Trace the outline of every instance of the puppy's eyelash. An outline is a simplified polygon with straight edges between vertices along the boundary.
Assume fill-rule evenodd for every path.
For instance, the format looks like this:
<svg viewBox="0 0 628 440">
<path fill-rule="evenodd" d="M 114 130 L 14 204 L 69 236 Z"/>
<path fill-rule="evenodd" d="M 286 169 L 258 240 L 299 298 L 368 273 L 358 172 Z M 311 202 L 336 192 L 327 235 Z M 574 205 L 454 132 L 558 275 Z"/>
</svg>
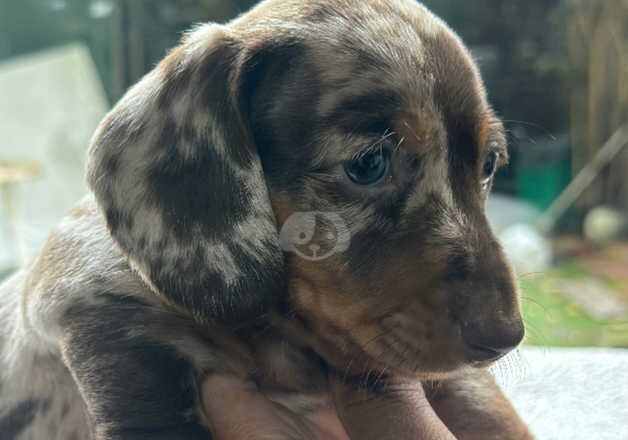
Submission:
<svg viewBox="0 0 628 440">
<path fill-rule="evenodd" d="M 405 142 L 405 137 L 401 137 L 399 141 L 394 149 L 395 152 L 399 150 L 404 142 Z"/>
<path fill-rule="evenodd" d="M 387 130 L 382 136 L 366 148 L 360 151 L 353 156 L 352 156 L 351 160 L 358 160 L 369 154 L 377 152 L 382 152 L 384 148 L 384 143 L 388 140 L 396 136 L 396 132 Z M 395 151 L 399 148 L 400 144 L 399 142 L 394 149 Z"/>
</svg>

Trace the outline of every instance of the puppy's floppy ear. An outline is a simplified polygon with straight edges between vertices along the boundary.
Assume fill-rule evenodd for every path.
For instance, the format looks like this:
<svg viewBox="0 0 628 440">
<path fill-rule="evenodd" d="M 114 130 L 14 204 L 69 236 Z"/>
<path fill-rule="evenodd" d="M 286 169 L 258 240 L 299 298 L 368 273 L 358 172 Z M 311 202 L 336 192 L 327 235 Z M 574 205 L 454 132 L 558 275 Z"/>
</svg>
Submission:
<svg viewBox="0 0 628 440">
<path fill-rule="evenodd" d="M 88 157 L 88 182 L 105 216 L 111 234 L 133 265 L 153 288 L 171 301 L 193 313 L 197 319 L 204 321 L 239 318 L 259 312 L 281 291 L 283 255 L 262 169 L 249 127 L 245 93 L 248 72 L 247 61 L 253 60 L 224 26 L 205 25 L 192 33 L 151 72 L 129 91 L 105 118 L 94 136 Z"/>
</svg>

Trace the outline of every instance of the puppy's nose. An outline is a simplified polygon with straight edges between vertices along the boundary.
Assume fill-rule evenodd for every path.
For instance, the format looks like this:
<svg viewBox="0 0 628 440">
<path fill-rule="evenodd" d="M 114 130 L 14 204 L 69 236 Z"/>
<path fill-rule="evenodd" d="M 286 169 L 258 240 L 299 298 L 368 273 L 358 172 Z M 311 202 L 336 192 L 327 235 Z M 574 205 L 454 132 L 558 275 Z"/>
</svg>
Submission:
<svg viewBox="0 0 628 440">
<path fill-rule="evenodd" d="M 466 345 L 465 350 L 465 357 L 470 361 L 478 361 L 483 362 L 490 361 L 494 361 L 502 357 L 515 348 L 520 344 L 524 336 L 524 327 L 522 321 L 518 320 L 508 325 L 502 325 L 487 327 L 463 327 L 463 338 Z"/>
</svg>

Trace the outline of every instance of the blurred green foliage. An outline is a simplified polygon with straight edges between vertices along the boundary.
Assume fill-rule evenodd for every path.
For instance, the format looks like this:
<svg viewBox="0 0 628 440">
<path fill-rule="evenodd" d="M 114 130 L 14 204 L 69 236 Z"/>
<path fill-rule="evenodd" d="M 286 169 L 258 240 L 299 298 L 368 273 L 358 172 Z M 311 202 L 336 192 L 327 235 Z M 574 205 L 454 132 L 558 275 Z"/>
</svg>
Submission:
<svg viewBox="0 0 628 440">
<path fill-rule="evenodd" d="M 555 134 L 568 127 L 569 83 L 569 62 L 566 51 L 565 26 L 565 3 L 560 0 L 475 0 L 471 2 L 456 0 L 424 0 L 425 4 L 442 17 L 460 34 L 468 45 L 492 47 L 495 59 L 491 61 L 480 59 L 492 103 L 499 112 L 510 120 L 520 120 L 538 124 Z"/>
<path fill-rule="evenodd" d="M 256 2 L 250 0 L 0 0 L 0 60 L 6 58 L 77 40 L 85 41 L 92 50 L 111 100 L 117 99 L 125 89 L 162 57 L 167 49 L 175 45 L 180 33 L 195 23 L 209 20 L 224 21 L 247 9 Z M 425 0 L 425 4 L 442 17 L 472 46 L 478 48 L 478 55 L 493 103 L 498 112 L 508 119 L 539 125 L 554 134 L 567 128 L 568 104 L 565 76 L 568 68 L 564 47 L 559 0 L 478 0 L 471 2 L 460 0 Z M 129 72 L 124 66 L 138 63 L 142 67 Z M 141 54 L 133 53 L 133 48 L 141 44 Z"/>
<path fill-rule="evenodd" d="M 76 41 L 82 41 L 89 46 L 101 76 L 106 92 L 112 103 L 120 97 L 124 91 L 163 57 L 167 50 L 177 44 L 181 34 L 196 23 L 210 21 L 225 21 L 249 8 L 255 2 L 249 0 L 32 0 L 0 0 L 0 60 Z"/>
<path fill-rule="evenodd" d="M 566 46 L 565 23 L 567 16 L 567 0 L 473 0 L 424 0 L 425 4 L 457 31 L 471 48 L 482 69 L 492 105 L 505 124 L 509 135 L 511 166 L 497 176 L 495 190 L 525 197 L 543 209 L 565 186 L 571 173 L 571 155 L 569 137 L 570 72 Z M 163 57 L 167 50 L 176 45 L 182 33 L 198 22 L 215 21 L 223 22 L 253 6 L 254 0 L 0 0 L 0 60 L 13 56 L 77 40 L 85 42 L 90 48 L 111 104 Z M 527 179 L 535 164 L 543 163 L 552 174 L 548 177 L 550 184 L 538 192 L 535 187 L 536 181 Z"/>
<path fill-rule="evenodd" d="M 572 264 L 568 264 L 551 270 L 538 277 L 525 277 L 520 280 L 522 295 L 522 306 L 524 319 L 526 327 L 526 337 L 525 342 L 530 345 L 575 347 L 582 346 L 595 346 L 628 347 L 628 320 L 605 320 L 593 318 L 584 310 L 558 293 L 555 286 L 556 280 L 560 278 L 578 279 L 590 276 L 584 269 Z"/>
<path fill-rule="evenodd" d="M 566 7 L 562 0 L 474 0 L 425 0 L 424 3 L 461 35 L 480 64 L 492 104 L 508 130 L 512 165 L 497 176 L 495 190 L 526 197 L 540 207 L 546 207 L 564 187 L 571 173 L 571 161 L 569 145 L 569 90 L 570 82 L 565 32 Z M 19 0 L 0 0 L 0 60 L 76 40 L 84 41 L 90 48 L 111 104 L 164 56 L 168 49 L 176 45 L 182 33 L 196 23 L 210 21 L 223 22 L 254 5 L 256 0 Z M 526 180 L 533 165 L 543 163 L 553 173 L 548 179 L 551 184 L 536 192 L 536 181 Z"/>
</svg>

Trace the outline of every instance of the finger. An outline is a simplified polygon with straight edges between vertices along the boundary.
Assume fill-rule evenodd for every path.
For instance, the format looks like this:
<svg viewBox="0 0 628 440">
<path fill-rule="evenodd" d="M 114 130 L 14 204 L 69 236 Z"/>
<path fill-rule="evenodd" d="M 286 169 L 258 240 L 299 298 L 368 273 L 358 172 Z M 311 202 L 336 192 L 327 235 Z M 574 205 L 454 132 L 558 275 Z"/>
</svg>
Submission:
<svg viewBox="0 0 628 440">
<path fill-rule="evenodd" d="M 348 385 L 336 377 L 331 377 L 330 382 L 333 397 L 340 418 L 350 438 L 364 440 L 389 438 L 394 439 L 441 440 L 456 440 L 452 434 L 438 417 L 429 403 L 419 382 L 401 381 L 382 387 L 380 391 L 369 391 Z"/>
<path fill-rule="evenodd" d="M 305 421 L 282 407 L 273 403 L 263 396 L 253 383 L 229 376 L 211 376 L 204 381 L 202 388 L 202 397 L 204 410 L 214 435 L 219 440 L 249 440 L 256 439 L 301 440 L 316 439 L 314 433 Z"/>
<path fill-rule="evenodd" d="M 258 430 L 263 436 L 265 431 L 271 427 L 266 426 L 272 418 L 267 414 L 272 411 L 267 407 L 268 403 L 255 392 L 252 384 L 228 376 L 212 376 L 205 380 L 202 389 L 202 399 L 205 413 L 216 439 L 231 439 L 238 440 L 253 439 L 254 430 Z"/>
<path fill-rule="evenodd" d="M 334 406 L 327 406 L 318 410 L 310 412 L 305 416 L 313 428 L 319 440 L 350 440 L 349 436 L 341 422 Z"/>
</svg>

